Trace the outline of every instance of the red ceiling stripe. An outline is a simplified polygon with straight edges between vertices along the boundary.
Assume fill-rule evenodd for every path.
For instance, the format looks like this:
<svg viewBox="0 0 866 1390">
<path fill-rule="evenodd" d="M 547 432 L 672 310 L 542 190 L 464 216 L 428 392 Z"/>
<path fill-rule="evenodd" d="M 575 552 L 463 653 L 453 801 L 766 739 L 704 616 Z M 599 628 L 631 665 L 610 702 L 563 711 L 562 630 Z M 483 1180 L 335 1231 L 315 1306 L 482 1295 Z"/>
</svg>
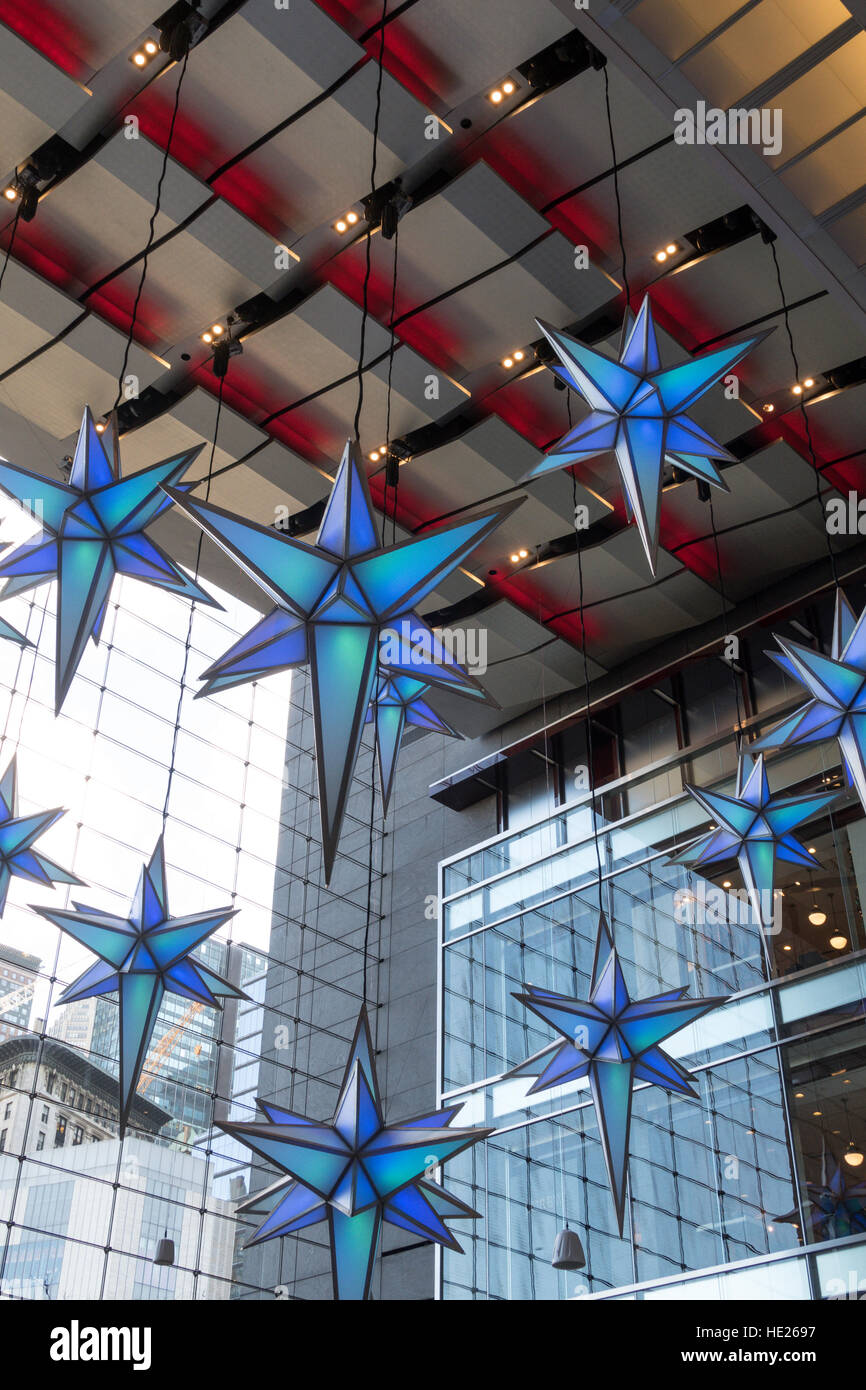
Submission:
<svg viewBox="0 0 866 1390">
<path fill-rule="evenodd" d="M 15 33 L 44 57 L 76 81 L 81 81 L 92 72 L 92 64 L 87 61 L 87 55 L 91 48 L 91 40 L 80 27 L 70 22 L 69 18 L 55 5 L 48 4 L 41 0 L 0 0 L 0 22 Z"/>
</svg>

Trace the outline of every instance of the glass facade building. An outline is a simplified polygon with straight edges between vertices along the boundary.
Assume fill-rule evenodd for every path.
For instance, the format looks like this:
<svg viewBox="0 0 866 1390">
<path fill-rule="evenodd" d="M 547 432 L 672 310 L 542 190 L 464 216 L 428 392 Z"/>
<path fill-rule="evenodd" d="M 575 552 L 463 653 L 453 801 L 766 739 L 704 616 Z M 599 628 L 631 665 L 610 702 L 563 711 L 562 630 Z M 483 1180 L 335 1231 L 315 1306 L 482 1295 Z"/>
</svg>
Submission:
<svg viewBox="0 0 866 1390">
<path fill-rule="evenodd" d="M 855 795 L 844 789 L 835 742 L 767 758 L 773 793 L 837 788 L 841 793 L 829 812 L 796 831 L 815 860 L 815 870 L 777 863 L 773 929 L 756 925 L 735 863 L 709 877 L 670 862 L 670 854 L 708 828 L 707 816 L 684 789 L 686 782 L 733 793 L 733 742 L 724 707 L 732 689 L 717 660 L 688 674 L 695 688 L 708 675 L 703 701 L 693 701 L 691 738 L 675 737 L 673 712 L 643 695 L 620 707 L 617 746 L 632 770 L 598 779 L 594 836 L 591 794 L 564 779 L 580 761 L 571 749 L 552 758 L 533 788 L 510 767 L 499 820 L 512 828 L 440 864 L 439 1091 L 443 1103 L 464 1102 L 461 1122 L 495 1126 L 495 1136 L 449 1165 L 455 1191 L 487 1215 L 462 1241 L 466 1253 L 442 1252 L 437 1288 L 444 1299 L 772 1298 L 785 1299 L 851 1297 L 866 1286 L 866 1073 L 863 1029 L 866 989 L 862 903 L 866 870 L 866 823 Z M 600 908 L 607 915 L 632 999 L 686 987 L 690 996 L 728 995 L 730 1002 L 669 1038 L 664 1048 L 692 1073 L 697 1100 L 638 1083 L 634 1092 L 626 1218 L 620 1238 L 587 1080 L 528 1095 L 532 1080 L 505 1075 L 554 1039 L 554 1033 L 514 997 L 528 984 L 587 999 Z M 792 706 L 781 676 L 748 705 L 742 731 L 747 740 Z M 560 1272 L 550 1266 L 555 1237 L 565 1225 L 579 1233 L 587 1262 L 579 1272 Z"/>
</svg>

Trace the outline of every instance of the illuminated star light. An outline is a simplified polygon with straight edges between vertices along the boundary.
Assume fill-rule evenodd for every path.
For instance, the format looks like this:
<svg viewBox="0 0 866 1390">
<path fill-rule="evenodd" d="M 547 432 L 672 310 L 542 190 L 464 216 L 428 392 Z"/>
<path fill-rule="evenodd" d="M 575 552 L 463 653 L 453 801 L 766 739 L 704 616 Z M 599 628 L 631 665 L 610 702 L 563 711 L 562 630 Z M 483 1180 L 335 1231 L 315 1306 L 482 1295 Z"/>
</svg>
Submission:
<svg viewBox="0 0 866 1390">
<path fill-rule="evenodd" d="M 58 1002 L 64 1004 L 117 992 L 119 997 L 119 1044 L 120 1132 L 123 1137 L 164 994 L 168 992 L 221 1010 L 220 997 L 245 998 L 249 997 L 192 955 L 196 948 L 236 914 L 237 909 L 228 907 L 172 919 L 168 906 L 163 841 L 160 836 L 149 863 L 142 868 L 137 893 L 127 918 L 116 916 L 74 902 L 74 910 L 36 909 L 39 913 L 97 955 L 99 959 L 63 992 Z"/>
<path fill-rule="evenodd" d="M 9 598 L 57 578 L 58 604 L 56 635 L 55 705 L 59 713 L 89 638 L 99 640 L 114 577 L 118 574 L 140 579 L 173 593 L 220 607 L 147 536 L 145 529 L 172 505 L 162 488 L 163 483 L 178 483 L 199 453 L 202 445 L 122 478 L 106 452 L 90 411 L 86 408 L 76 447 L 68 483 L 54 482 L 8 462 L 0 461 L 0 488 L 29 511 L 43 526 L 40 535 L 8 550 L 0 561 L 0 579 L 9 580 L 2 595 Z"/>
<path fill-rule="evenodd" d="M 818 864 L 815 856 L 808 853 L 790 831 L 828 807 L 838 796 L 837 792 L 813 793 L 783 797 L 770 794 L 762 753 L 753 761 L 747 756 L 741 756 L 738 767 L 737 787 L 735 796 L 687 786 L 687 791 L 719 826 L 673 857 L 671 862 L 697 867 L 719 865 L 736 857 L 756 920 L 764 927 L 771 927 L 774 921 L 773 894 L 775 859 L 811 868 Z"/>
<path fill-rule="evenodd" d="M 861 1179 L 854 1180 L 840 1163 L 831 1177 L 823 1183 L 805 1182 L 804 1187 L 811 1209 L 808 1219 L 819 1239 L 830 1239 L 866 1231 L 866 1183 Z M 777 1222 L 799 1225 L 800 1212 L 796 1208 L 787 1214 L 773 1218 Z M 832 1229 L 828 1235 L 825 1229 L 832 1222 Z"/>
<path fill-rule="evenodd" d="M 0 780 L 0 916 L 5 909 L 11 878 L 17 876 L 48 886 L 54 883 L 81 885 L 81 880 L 33 849 L 34 843 L 66 813 L 64 809 L 54 809 L 19 818 L 16 761 L 14 756 Z"/>
<path fill-rule="evenodd" d="M 838 742 L 848 781 L 855 789 L 862 805 L 866 811 L 866 610 L 857 618 L 842 592 L 837 590 L 830 656 L 775 635 L 782 653 L 768 653 L 786 674 L 805 687 L 811 698 L 795 712 L 766 732 L 753 746 L 759 750 L 788 746 L 795 747 L 835 738 Z"/>
<path fill-rule="evenodd" d="M 383 802 L 383 812 L 387 811 L 393 787 L 398 755 L 407 725 L 421 728 L 459 739 L 464 737 L 443 720 L 427 702 L 424 697 L 432 688 L 430 684 L 405 675 L 396 674 L 380 666 L 374 698 L 368 706 L 365 723 L 376 723 L 376 743 Z"/>
<path fill-rule="evenodd" d="M 711 460 L 736 461 L 735 457 L 687 416 L 685 412 L 773 330 L 764 332 L 666 369 L 662 368 L 649 296 L 645 297 L 617 362 L 540 320 L 536 321 L 562 364 L 551 368 L 557 376 L 585 399 L 592 409 L 590 415 L 578 423 L 524 476 L 523 483 L 613 449 L 616 455 L 629 516 L 634 517 L 653 575 L 657 556 L 663 471 L 665 462 L 705 482 L 729 491 Z"/>
<path fill-rule="evenodd" d="M 522 497 L 383 549 L 358 447 L 347 443 L 314 546 L 168 488 L 169 495 L 262 588 L 276 606 L 204 673 L 203 696 L 308 662 L 310 667 L 325 881 L 330 879 L 344 812 L 376 678 L 380 639 L 389 638 L 389 664 L 395 671 L 464 693 L 483 695 L 483 687 L 454 660 L 441 641 L 413 609 L 462 563 L 522 501 Z"/>
<path fill-rule="evenodd" d="M 728 1001 L 726 995 L 697 1000 L 685 998 L 687 986 L 638 1001 L 630 1000 L 607 921 L 600 916 L 589 1001 L 584 1001 L 532 986 L 514 997 L 555 1029 L 565 1041 L 552 1044 L 507 1074 L 511 1077 L 537 1076 L 528 1094 L 584 1078 L 589 1078 L 620 1236 L 624 1220 L 633 1088 L 635 1081 L 643 1081 L 683 1095 L 697 1097 L 686 1070 L 659 1047 L 661 1042 L 698 1018 Z"/>
<path fill-rule="evenodd" d="M 367 1299 L 383 1221 L 460 1254 L 461 1248 L 446 1224 L 449 1219 L 477 1218 L 479 1214 L 428 1177 L 430 1171 L 490 1135 L 491 1129 L 449 1129 L 462 1104 L 386 1126 L 384 1121 L 366 1009 L 361 1010 L 332 1122 L 317 1122 L 259 1099 L 264 1120 L 217 1122 L 219 1128 L 287 1175 L 239 1205 L 238 1211 L 271 1209 L 247 1244 L 254 1245 L 328 1221 L 335 1300 Z"/>
</svg>

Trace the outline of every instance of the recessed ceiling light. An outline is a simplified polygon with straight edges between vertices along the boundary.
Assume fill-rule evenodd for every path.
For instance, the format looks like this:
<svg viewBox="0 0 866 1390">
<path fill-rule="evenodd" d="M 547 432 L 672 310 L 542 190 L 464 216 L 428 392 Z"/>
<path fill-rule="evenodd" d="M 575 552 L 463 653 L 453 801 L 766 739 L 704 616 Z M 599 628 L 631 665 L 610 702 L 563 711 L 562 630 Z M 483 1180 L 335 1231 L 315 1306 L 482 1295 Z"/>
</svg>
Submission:
<svg viewBox="0 0 866 1390">
<path fill-rule="evenodd" d="M 511 95 L 516 89 L 516 85 L 512 80 L 508 79 L 502 85 L 502 92 L 506 95 Z"/>
<path fill-rule="evenodd" d="M 815 855 L 816 851 L 815 847 L 809 847 L 808 850 L 809 853 Z"/>
<path fill-rule="evenodd" d="M 783 946 L 783 950 L 788 952 L 792 950 L 792 948 L 790 944 L 786 944 Z"/>
<path fill-rule="evenodd" d="M 511 563 L 515 564 L 519 563 L 520 557 L 518 553 L 513 553 L 510 557 Z"/>
<path fill-rule="evenodd" d="M 667 255 L 671 256 L 677 253 L 679 249 L 678 245 L 674 243 L 669 243 L 665 249 Z"/>
<path fill-rule="evenodd" d="M 211 333 L 216 336 L 220 335 L 224 330 L 222 324 L 214 324 L 211 328 Z"/>
<path fill-rule="evenodd" d="M 202 341 L 209 344 L 213 341 L 213 335 L 209 332 L 204 332 L 201 336 Z"/>
<path fill-rule="evenodd" d="M 514 366 L 514 361 L 512 357 L 508 356 L 502 359 L 502 365 L 504 369 L 509 369 Z"/>
<path fill-rule="evenodd" d="M 774 403 L 768 402 L 763 405 L 763 411 L 766 413 L 773 413 L 775 409 Z"/>
<path fill-rule="evenodd" d="M 521 548 L 518 553 L 520 559 L 524 559 L 528 558 L 528 552 L 525 548 Z"/>
<path fill-rule="evenodd" d="M 138 67 L 143 67 L 147 61 L 147 57 L 145 53 L 137 50 L 131 57 L 132 63 Z"/>
<path fill-rule="evenodd" d="M 503 99 L 503 91 L 500 89 L 494 89 L 489 94 L 490 101 L 494 104 L 500 104 Z"/>
<path fill-rule="evenodd" d="M 804 387 L 808 389 L 813 387 L 815 384 L 814 379 L 808 376 L 803 383 Z"/>
<path fill-rule="evenodd" d="M 370 461 L 376 462 L 380 459 L 380 454 L 378 450 L 374 450 L 369 454 Z"/>
<path fill-rule="evenodd" d="M 343 219 L 339 219 L 335 224 L 335 228 L 340 234 L 344 233 L 347 229 L 347 222 Z"/>
<path fill-rule="evenodd" d="M 667 258 L 668 254 L 665 250 L 660 250 L 655 253 L 655 258 L 656 262 L 661 263 L 665 262 Z"/>
<path fill-rule="evenodd" d="M 151 56 L 155 55 L 158 51 L 158 45 L 154 40 L 150 39 L 145 42 L 144 49 L 147 54 Z"/>
<path fill-rule="evenodd" d="M 349 211 L 346 216 L 346 222 L 350 225 L 355 225 L 358 221 L 358 214 L 353 211 Z"/>
<path fill-rule="evenodd" d="M 514 360 L 518 362 L 524 360 L 525 354 L 522 350 L 516 350 L 513 354 Z"/>
<path fill-rule="evenodd" d="M 725 880 L 722 885 L 724 889 L 729 889 L 733 886 L 730 880 Z"/>
<path fill-rule="evenodd" d="M 798 395 L 802 395 L 803 387 L 798 383 L 792 388 L 793 394 Z"/>
<path fill-rule="evenodd" d="M 4 197 L 11 202 L 18 198 L 19 194 L 17 189 L 9 185 L 4 191 Z"/>
<path fill-rule="evenodd" d="M 95 426 L 96 432 L 101 434 L 105 429 L 106 427 L 104 423 L 100 421 L 101 422 L 97 422 Z"/>
</svg>

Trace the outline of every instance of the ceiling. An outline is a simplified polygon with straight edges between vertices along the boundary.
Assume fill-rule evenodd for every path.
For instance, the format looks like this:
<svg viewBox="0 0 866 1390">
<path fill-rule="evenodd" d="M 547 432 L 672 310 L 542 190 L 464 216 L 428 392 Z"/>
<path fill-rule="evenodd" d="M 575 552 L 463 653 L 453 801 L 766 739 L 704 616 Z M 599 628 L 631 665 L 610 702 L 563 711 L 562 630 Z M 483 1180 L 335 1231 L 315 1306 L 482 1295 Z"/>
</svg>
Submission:
<svg viewBox="0 0 866 1390">
<path fill-rule="evenodd" d="M 202 444 L 196 476 L 204 478 L 213 440 L 219 384 L 204 333 L 241 309 L 220 415 L 211 500 L 265 522 L 312 509 L 299 534 L 312 534 L 355 414 L 367 255 L 369 270 L 361 444 L 368 459 L 390 437 L 403 454 L 393 529 L 398 538 L 483 503 L 524 492 L 527 502 L 424 606 L 448 627 L 481 627 L 488 633 L 489 686 L 502 710 L 469 709 L 463 727 L 475 734 L 584 682 L 578 565 L 571 519 L 575 500 L 588 508 L 584 629 L 592 676 L 609 673 L 651 648 L 716 616 L 722 602 L 709 509 L 693 482 L 671 477 L 664 496 L 658 573 L 652 581 L 609 455 L 520 488 L 518 481 L 567 427 L 567 399 L 538 355 L 537 316 L 615 354 L 627 275 L 633 309 L 649 286 L 668 363 L 756 328 L 776 328 L 739 367 L 739 399 L 716 386 L 690 414 L 736 455 L 713 499 L 725 598 L 739 604 L 827 555 L 827 538 L 817 496 L 857 489 L 866 478 L 863 426 L 866 372 L 850 367 L 866 353 L 866 6 L 858 0 L 619 0 L 595 17 L 566 0 L 392 0 L 386 24 L 375 183 L 400 178 L 411 203 L 392 239 L 366 231 L 362 200 L 370 190 L 382 9 L 380 0 L 203 2 L 208 27 L 191 51 L 172 120 L 181 68 L 160 52 L 139 69 L 130 60 L 167 14 L 145 0 L 0 1 L 0 183 L 4 188 L 42 151 L 41 197 L 34 220 L 19 223 L 0 289 L 0 452 L 22 465 L 53 475 L 71 448 L 85 403 L 100 417 L 112 409 L 169 134 L 171 141 L 128 363 L 140 396 L 121 416 L 123 466 L 134 470 L 180 449 Z M 701 102 L 781 111 L 782 150 L 675 142 L 674 111 Z M 759 231 L 772 231 L 800 374 L 815 379 L 802 412 L 771 247 Z M 258 593 L 208 545 L 203 572 L 259 604 Z M 595 48 L 571 48 L 570 68 L 526 63 L 576 31 Z M 178 558 L 192 564 L 195 543 L 183 517 L 160 523 Z M 372 493 L 385 508 L 382 461 L 369 461 Z M 7 250 L 16 206 L 3 200 L 0 239 Z M 615 181 L 604 91 L 607 84 L 618 168 Z M 516 90 L 495 104 L 489 93 L 509 77 Z M 655 253 L 672 242 L 678 249 L 660 265 Z M 618 234 L 618 185 L 626 266 Z"/>
</svg>

